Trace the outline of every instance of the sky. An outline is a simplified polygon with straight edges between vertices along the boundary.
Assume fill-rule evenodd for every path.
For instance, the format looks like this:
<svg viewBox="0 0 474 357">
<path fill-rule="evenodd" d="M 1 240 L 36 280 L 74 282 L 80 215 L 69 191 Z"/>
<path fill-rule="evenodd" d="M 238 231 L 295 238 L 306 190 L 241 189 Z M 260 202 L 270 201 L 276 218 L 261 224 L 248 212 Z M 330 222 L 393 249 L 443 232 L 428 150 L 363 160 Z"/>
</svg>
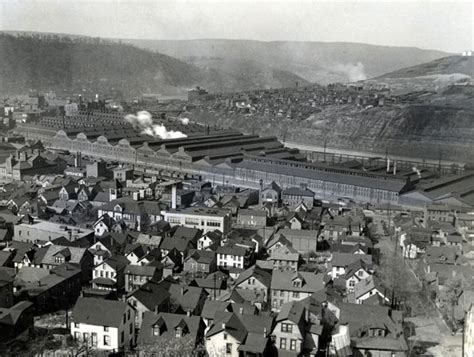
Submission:
<svg viewBox="0 0 474 357">
<path fill-rule="evenodd" d="M 407 0 L 395 2 L 385 1 L 324 1 L 296 0 L 292 1 L 244 0 L 187 0 L 152 0 L 55 0 L 0 0 L 0 30 L 34 31 L 76 34 L 109 38 L 157 39 L 200 39 L 204 38 L 245 39 L 268 41 L 300 41 L 355 42 L 393 46 L 406 46 L 441 50 L 455 53 L 474 48 L 474 1 L 458 1 L 450 2 L 431 0 L 415 1 Z"/>
</svg>

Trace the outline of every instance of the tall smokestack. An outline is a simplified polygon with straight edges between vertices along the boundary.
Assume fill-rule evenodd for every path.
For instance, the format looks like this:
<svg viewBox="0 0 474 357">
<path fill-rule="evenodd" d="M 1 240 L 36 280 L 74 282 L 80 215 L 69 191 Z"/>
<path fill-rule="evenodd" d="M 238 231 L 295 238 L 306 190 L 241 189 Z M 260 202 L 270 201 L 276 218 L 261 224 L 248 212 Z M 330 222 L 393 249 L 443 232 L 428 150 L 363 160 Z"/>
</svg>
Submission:
<svg viewBox="0 0 474 357">
<path fill-rule="evenodd" d="M 176 184 L 173 184 L 172 187 L 172 192 L 171 203 L 172 209 L 176 209 L 177 203 L 177 189 Z"/>
<path fill-rule="evenodd" d="M 390 171 L 390 159 L 391 158 L 387 157 L 387 165 L 386 172 L 389 173 Z"/>
<path fill-rule="evenodd" d="M 397 169 L 397 163 L 398 162 L 394 161 L 393 170 L 393 175 L 396 175 Z"/>
</svg>

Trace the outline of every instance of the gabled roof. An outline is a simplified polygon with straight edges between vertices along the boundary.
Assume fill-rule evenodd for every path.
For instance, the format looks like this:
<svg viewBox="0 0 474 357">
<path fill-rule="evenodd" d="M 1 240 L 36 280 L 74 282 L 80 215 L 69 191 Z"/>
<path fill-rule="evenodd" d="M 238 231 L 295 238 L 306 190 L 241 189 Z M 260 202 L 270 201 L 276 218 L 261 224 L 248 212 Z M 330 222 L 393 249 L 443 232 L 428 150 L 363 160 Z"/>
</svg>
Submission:
<svg viewBox="0 0 474 357">
<path fill-rule="evenodd" d="M 324 274 L 317 274 L 310 272 L 296 272 L 285 270 L 274 270 L 272 275 L 271 288 L 273 290 L 280 290 L 300 292 L 307 292 L 312 293 L 324 289 L 325 285 L 324 280 Z M 295 286 L 294 281 L 296 280 L 301 280 L 301 286 Z"/>
<path fill-rule="evenodd" d="M 191 316 L 162 312 L 158 314 L 147 311 L 144 315 L 139 335 L 137 340 L 138 344 L 148 344 L 156 342 L 160 339 L 167 339 L 175 337 L 175 329 L 179 327 L 186 330 L 188 335 L 192 336 L 192 339 L 197 342 L 202 325 L 202 319 L 198 316 Z M 153 333 L 153 327 L 158 324 L 164 332 L 164 333 L 159 336 L 155 336 Z"/>
<path fill-rule="evenodd" d="M 120 301 L 108 300 L 97 298 L 83 297 L 79 297 L 73 309 L 72 314 L 73 321 L 76 323 L 83 323 L 98 326 L 120 327 L 122 324 L 123 316 L 126 312 L 129 305 L 126 303 Z"/>
<path fill-rule="evenodd" d="M 267 271 L 257 267 L 254 265 L 246 270 L 240 274 L 235 282 L 234 286 L 238 287 L 237 286 L 242 283 L 248 279 L 252 277 L 261 282 L 264 286 L 269 287 L 270 287 L 272 274 L 271 273 Z"/>
<path fill-rule="evenodd" d="M 170 294 L 164 286 L 153 281 L 149 281 L 143 285 L 138 289 L 130 293 L 126 298 L 133 297 L 142 303 L 148 310 L 153 311 L 157 305 L 159 306 L 170 297 Z"/>
<path fill-rule="evenodd" d="M 371 255 L 361 254 L 357 254 L 341 253 L 334 252 L 332 255 L 331 263 L 333 267 L 347 267 L 351 264 L 358 260 L 362 260 L 368 264 L 372 264 L 372 257 Z"/>
<path fill-rule="evenodd" d="M 288 320 L 293 322 L 298 325 L 304 315 L 305 311 L 304 305 L 298 301 L 293 301 L 283 304 L 281 307 L 280 312 L 277 317 L 276 320 L 277 323 L 284 320 Z"/>
<path fill-rule="evenodd" d="M 216 253 L 212 251 L 202 250 L 197 250 L 191 249 L 193 250 L 190 250 L 188 255 L 185 259 L 185 261 L 190 260 L 188 259 L 193 259 L 198 263 L 209 264 L 213 263 L 212 262 L 216 257 Z"/>
</svg>

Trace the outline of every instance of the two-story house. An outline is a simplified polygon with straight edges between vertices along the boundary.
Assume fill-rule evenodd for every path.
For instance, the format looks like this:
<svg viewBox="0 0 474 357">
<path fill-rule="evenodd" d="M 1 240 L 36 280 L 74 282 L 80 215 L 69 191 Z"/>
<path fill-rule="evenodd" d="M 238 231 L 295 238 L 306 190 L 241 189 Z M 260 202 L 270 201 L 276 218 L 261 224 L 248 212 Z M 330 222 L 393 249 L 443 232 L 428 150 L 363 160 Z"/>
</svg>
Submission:
<svg viewBox="0 0 474 357">
<path fill-rule="evenodd" d="M 70 326 L 71 335 L 78 341 L 85 342 L 97 350 L 106 350 L 111 352 L 128 351 L 134 347 L 135 326 L 134 323 L 135 310 L 127 303 L 119 301 L 107 300 L 96 298 L 80 297 L 77 301 L 72 312 L 72 322 Z"/>
<path fill-rule="evenodd" d="M 274 270 L 272 275 L 271 286 L 271 302 L 273 311 L 280 311 L 281 306 L 287 302 L 298 301 L 310 296 L 317 291 L 323 290 L 325 286 L 323 274 L 317 274 L 309 272 L 295 272 L 288 270 Z"/>
</svg>

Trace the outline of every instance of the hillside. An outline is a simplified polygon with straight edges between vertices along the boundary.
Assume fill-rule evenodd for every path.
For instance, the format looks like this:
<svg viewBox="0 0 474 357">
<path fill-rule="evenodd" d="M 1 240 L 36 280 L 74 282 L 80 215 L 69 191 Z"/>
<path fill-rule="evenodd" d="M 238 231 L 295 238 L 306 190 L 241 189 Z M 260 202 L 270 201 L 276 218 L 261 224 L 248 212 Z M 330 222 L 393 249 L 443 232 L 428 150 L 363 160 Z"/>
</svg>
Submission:
<svg viewBox="0 0 474 357">
<path fill-rule="evenodd" d="M 73 38 L 65 36 L 33 34 L 21 35 L 13 35 L 2 33 L 0 40 L 0 93 L 10 94 L 23 93 L 29 90 L 53 90 L 60 93 L 95 92 L 107 92 L 113 89 L 121 91 L 125 96 L 135 96 L 148 93 L 163 94 L 183 93 L 187 90 L 197 85 L 216 91 L 242 90 L 253 88 L 285 87 L 294 85 L 298 81 L 305 81 L 293 74 L 267 68 L 254 68 L 250 76 L 242 76 L 213 68 L 193 65 L 160 53 L 140 49 L 132 45 L 84 37 Z"/>
<path fill-rule="evenodd" d="M 439 75 L 459 74 L 463 74 L 473 78 L 474 76 L 474 57 L 454 56 L 450 56 L 434 60 L 427 63 L 424 63 L 384 74 L 379 78 L 409 78 Z"/>
<path fill-rule="evenodd" d="M 443 52 L 431 50 L 424 50 L 416 48 L 380 46 L 355 43 L 292 42 L 288 41 L 266 42 L 246 40 L 178 40 L 174 41 L 158 40 L 122 40 L 125 42 L 133 44 L 141 48 L 155 50 L 191 63 L 197 63 L 211 61 L 215 64 L 220 61 L 220 66 L 227 66 L 227 63 L 252 63 L 256 66 L 266 66 L 295 74 L 309 81 L 324 84 L 335 82 L 350 82 L 379 76 L 385 73 L 426 62 L 450 55 Z"/>
</svg>

